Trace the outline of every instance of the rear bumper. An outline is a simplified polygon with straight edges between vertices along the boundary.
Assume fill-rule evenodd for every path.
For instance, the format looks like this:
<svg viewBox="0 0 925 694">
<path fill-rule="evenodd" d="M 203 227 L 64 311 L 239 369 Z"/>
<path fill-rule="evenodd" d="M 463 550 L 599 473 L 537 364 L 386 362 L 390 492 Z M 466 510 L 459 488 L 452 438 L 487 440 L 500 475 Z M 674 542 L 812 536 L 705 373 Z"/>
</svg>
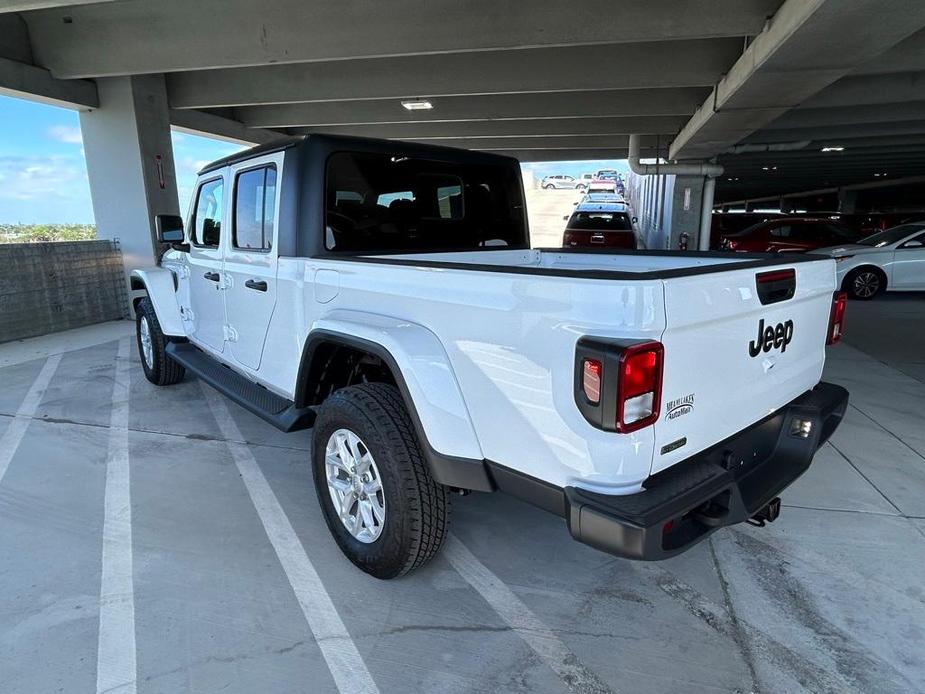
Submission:
<svg viewBox="0 0 925 694">
<path fill-rule="evenodd" d="M 711 448 L 650 477 L 644 484 L 645 491 L 631 495 L 618 496 L 599 494 L 575 487 L 565 487 L 565 515 L 570 532 L 577 540 L 614 555 L 641 560 L 663 559 L 680 553 L 707 537 L 718 528 L 744 521 L 759 511 L 808 469 L 815 453 L 836 429 L 847 407 L 848 393 L 843 387 L 821 382 L 815 388 L 792 401 L 772 415 Z M 791 432 L 795 420 L 810 421 L 812 425 L 810 435 L 804 438 Z"/>
</svg>

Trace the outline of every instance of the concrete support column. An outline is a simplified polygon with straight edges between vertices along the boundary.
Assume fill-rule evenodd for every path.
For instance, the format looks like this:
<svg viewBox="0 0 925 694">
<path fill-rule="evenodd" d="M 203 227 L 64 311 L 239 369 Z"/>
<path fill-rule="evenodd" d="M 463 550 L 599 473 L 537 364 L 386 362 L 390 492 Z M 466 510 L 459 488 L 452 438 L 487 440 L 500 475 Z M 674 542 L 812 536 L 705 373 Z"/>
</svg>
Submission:
<svg viewBox="0 0 925 694">
<path fill-rule="evenodd" d="M 745 206 L 745 213 L 749 213 L 754 211 L 758 204 L 757 202 L 750 201 L 746 201 Z"/>
<path fill-rule="evenodd" d="M 710 236 L 712 221 L 712 212 L 714 199 L 716 180 L 714 177 L 706 177 L 704 181 L 701 204 L 701 214 L 699 227 L 698 244 L 698 250 L 704 251 L 709 250 L 710 242 Z"/>
<path fill-rule="evenodd" d="M 794 210 L 793 200 L 789 198 L 781 198 L 779 205 L 781 213 L 790 214 Z"/>
<path fill-rule="evenodd" d="M 170 130 L 169 113 L 164 75 L 129 76 L 97 79 L 100 107 L 79 114 L 98 238 L 119 239 L 127 274 L 132 268 L 155 265 L 157 250 L 154 217 L 158 214 L 180 214 Z"/>
<path fill-rule="evenodd" d="M 858 192 L 857 190 L 838 189 L 838 212 L 844 214 L 852 214 L 856 212 Z"/>
</svg>

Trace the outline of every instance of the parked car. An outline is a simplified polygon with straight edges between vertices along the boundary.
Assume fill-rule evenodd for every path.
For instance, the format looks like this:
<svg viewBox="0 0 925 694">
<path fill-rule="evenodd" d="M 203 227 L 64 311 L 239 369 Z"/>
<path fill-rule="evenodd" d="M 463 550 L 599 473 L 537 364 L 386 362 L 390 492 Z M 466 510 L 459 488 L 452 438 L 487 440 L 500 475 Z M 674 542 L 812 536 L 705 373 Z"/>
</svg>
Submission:
<svg viewBox="0 0 925 694">
<path fill-rule="evenodd" d="M 610 192 L 587 192 L 576 205 L 582 203 L 626 203 L 626 202 L 623 196 L 619 194 Z"/>
<path fill-rule="evenodd" d="M 637 242 L 634 230 L 635 219 L 631 217 L 625 203 L 612 200 L 605 201 L 587 200 L 578 204 L 572 214 L 564 217 L 567 222 L 563 237 L 563 248 L 586 247 L 599 247 L 633 249 L 637 248 Z M 617 197 L 613 195 L 590 194 L 585 198 Z"/>
<path fill-rule="evenodd" d="M 617 190 L 616 182 L 612 179 L 608 178 L 602 178 L 594 177 L 588 187 L 589 192 L 607 192 L 616 194 Z"/>
<path fill-rule="evenodd" d="M 619 556 L 652 560 L 682 553 L 721 527 L 750 519 L 773 520 L 780 508 L 778 495 L 808 468 L 816 451 L 839 425 L 848 401 L 845 389 L 820 382 L 826 346 L 840 337 L 844 303 L 834 284 L 834 260 L 817 256 L 710 258 L 684 253 L 530 249 L 519 162 L 489 153 L 342 136 L 311 135 L 262 145 L 208 164 L 199 174 L 187 223 L 168 214 L 156 217 L 157 239 L 168 245 L 157 265 L 132 272 L 139 358 L 146 380 L 161 387 L 179 382 L 187 370 L 282 431 L 312 427 L 311 467 L 321 512 L 339 548 L 360 570 L 389 579 L 426 564 L 446 538 L 451 492 L 503 490 L 562 517 L 575 539 Z"/>
<path fill-rule="evenodd" d="M 846 244 L 834 247 L 818 249 L 814 253 L 831 257 L 836 260 L 836 270 L 838 283 L 851 297 L 864 300 L 872 299 L 882 291 L 925 291 L 925 223 L 912 223 L 902 225 L 871 235 L 852 244 Z"/>
<path fill-rule="evenodd" d="M 848 227 L 834 220 L 821 218 L 783 217 L 757 223 L 737 233 L 724 236 L 720 246 L 722 250 L 742 252 L 803 252 L 840 243 L 846 243 L 858 239 L 860 235 Z"/>
<path fill-rule="evenodd" d="M 584 189 L 588 187 L 588 183 L 568 175 L 553 175 L 542 178 L 541 187 L 545 189 Z"/>
</svg>

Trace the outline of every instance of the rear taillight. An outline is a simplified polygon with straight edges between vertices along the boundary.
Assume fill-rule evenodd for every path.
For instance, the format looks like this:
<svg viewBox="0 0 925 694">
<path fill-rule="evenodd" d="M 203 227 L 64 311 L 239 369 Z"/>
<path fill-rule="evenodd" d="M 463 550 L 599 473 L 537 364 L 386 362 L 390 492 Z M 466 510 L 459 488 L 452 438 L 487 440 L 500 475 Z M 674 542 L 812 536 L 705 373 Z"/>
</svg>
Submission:
<svg viewBox="0 0 925 694">
<path fill-rule="evenodd" d="M 657 342 L 647 342 L 627 347 L 620 356 L 617 389 L 617 405 L 616 430 L 622 433 L 632 432 L 651 424 L 658 419 L 660 407 L 663 355 L 663 346 Z"/>
<path fill-rule="evenodd" d="M 584 359 L 582 369 L 582 389 L 585 396 L 591 404 L 595 404 L 600 403 L 602 366 L 600 361 L 588 359 Z"/>
<path fill-rule="evenodd" d="M 847 301 L 847 295 L 844 291 L 839 291 L 834 293 L 831 307 L 826 344 L 831 345 L 835 344 L 840 341 L 844 332 L 845 316 Z"/>
<path fill-rule="evenodd" d="M 576 345 L 575 378 L 575 402 L 585 419 L 599 429 L 624 433 L 632 432 L 654 423 L 659 417 L 662 383 L 663 361 L 663 345 L 656 341 L 632 342 L 616 339 L 585 336 L 579 339 Z"/>
<path fill-rule="evenodd" d="M 730 239 L 726 239 L 724 244 L 726 249 L 731 250 L 735 250 L 739 244 L 735 241 Z"/>
</svg>

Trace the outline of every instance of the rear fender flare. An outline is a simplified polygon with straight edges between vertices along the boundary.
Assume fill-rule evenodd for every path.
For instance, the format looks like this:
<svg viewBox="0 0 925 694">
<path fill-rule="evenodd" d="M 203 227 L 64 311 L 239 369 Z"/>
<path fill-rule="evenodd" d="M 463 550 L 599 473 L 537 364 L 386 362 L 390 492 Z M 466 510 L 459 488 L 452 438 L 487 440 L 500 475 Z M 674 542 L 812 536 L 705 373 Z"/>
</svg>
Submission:
<svg viewBox="0 0 925 694">
<path fill-rule="evenodd" d="M 296 404 L 303 402 L 307 378 L 315 349 L 319 344 L 335 342 L 366 351 L 379 357 L 389 366 L 404 399 L 434 478 L 444 485 L 489 492 L 495 488 L 485 466 L 481 448 L 460 388 L 448 356 L 438 337 L 424 326 L 397 319 L 355 311 L 335 310 L 313 323 L 305 342 L 296 390 Z"/>
</svg>

